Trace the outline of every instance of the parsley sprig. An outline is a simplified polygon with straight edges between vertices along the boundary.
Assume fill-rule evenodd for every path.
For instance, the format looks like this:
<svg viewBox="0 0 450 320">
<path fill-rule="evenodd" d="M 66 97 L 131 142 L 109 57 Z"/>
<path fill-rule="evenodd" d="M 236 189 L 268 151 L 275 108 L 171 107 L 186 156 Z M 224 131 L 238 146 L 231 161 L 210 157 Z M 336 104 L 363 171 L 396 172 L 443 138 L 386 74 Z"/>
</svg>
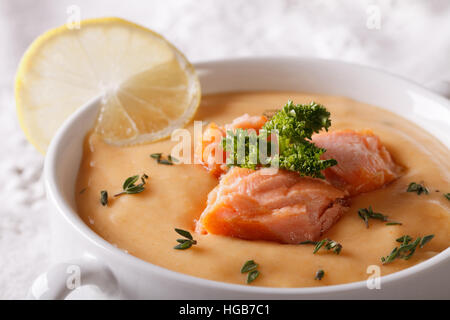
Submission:
<svg viewBox="0 0 450 320">
<path fill-rule="evenodd" d="M 268 167 L 278 167 L 282 169 L 296 172 L 303 176 L 309 176 L 317 178 L 324 178 L 322 171 L 338 163 L 335 159 L 322 160 L 321 156 L 326 150 L 318 147 L 311 142 L 312 135 L 323 129 L 328 130 L 331 124 L 330 114 L 323 105 L 312 102 L 308 104 L 295 104 L 290 100 L 282 109 L 270 116 L 270 120 L 266 122 L 258 134 L 253 130 L 237 129 L 233 132 L 229 130 L 226 137 L 222 139 L 222 146 L 227 154 L 227 165 L 255 169 L 259 166 Z M 270 139 L 272 133 L 278 137 L 278 154 L 263 158 L 261 142 L 267 142 L 267 154 L 271 154 L 276 142 Z"/>
</svg>

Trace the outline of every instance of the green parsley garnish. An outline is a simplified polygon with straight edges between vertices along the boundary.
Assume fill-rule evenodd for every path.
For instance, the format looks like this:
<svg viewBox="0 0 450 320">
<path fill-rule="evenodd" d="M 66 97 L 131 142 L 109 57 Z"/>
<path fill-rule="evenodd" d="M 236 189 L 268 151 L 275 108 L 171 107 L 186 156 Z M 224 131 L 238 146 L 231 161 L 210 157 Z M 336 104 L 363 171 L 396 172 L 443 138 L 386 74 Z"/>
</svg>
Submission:
<svg viewBox="0 0 450 320">
<path fill-rule="evenodd" d="M 103 190 L 99 193 L 102 195 L 100 197 L 100 201 L 103 206 L 107 206 L 108 202 L 108 194 L 106 190 Z"/>
<path fill-rule="evenodd" d="M 257 270 L 258 264 L 253 261 L 255 260 L 249 260 L 245 262 L 241 269 L 241 273 L 248 273 L 246 282 L 248 284 L 254 281 L 259 275 L 259 271 Z"/>
<path fill-rule="evenodd" d="M 324 270 L 320 269 L 316 272 L 315 276 L 315 280 L 321 280 L 325 274 Z"/>
<path fill-rule="evenodd" d="M 446 193 L 445 195 L 444 193 L 444 197 L 448 200 L 450 200 L 450 193 Z"/>
<path fill-rule="evenodd" d="M 387 215 L 383 215 L 382 213 L 374 212 L 371 206 L 367 207 L 369 208 L 363 208 L 358 210 L 358 214 L 361 219 L 363 219 L 364 222 L 366 226 L 366 228 L 369 228 L 369 219 L 375 219 L 387 222 L 386 225 L 400 225 L 403 223 L 393 221 L 389 221 Z"/>
<path fill-rule="evenodd" d="M 422 237 L 424 238 L 419 237 L 413 241 L 413 238 L 408 235 L 405 235 L 395 240 L 402 244 L 398 247 L 395 247 L 387 257 L 381 257 L 381 261 L 384 265 L 390 263 L 396 259 L 402 259 L 406 260 L 410 259 L 415 252 L 418 247 L 422 248 L 427 243 L 435 236 L 433 235 L 429 235 Z"/>
<path fill-rule="evenodd" d="M 176 240 L 179 244 L 175 246 L 174 245 L 174 249 L 180 250 L 184 250 L 189 248 L 193 245 L 197 244 L 197 241 L 193 239 L 193 238 L 190 232 L 181 229 L 175 228 L 174 230 L 180 235 L 184 237 L 186 239 L 178 239 Z"/>
<path fill-rule="evenodd" d="M 119 193 L 114 195 L 114 197 L 121 196 L 119 195 L 126 194 L 134 194 L 139 193 L 145 190 L 144 184 L 145 186 L 146 182 L 146 180 L 150 177 L 144 173 L 141 177 L 141 183 L 137 184 L 136 183 L 139 179 L 139 175 L 132 176 L 126 179 L 124 183 L 123 184 L 123 191 Z"/>
<path fill-rule="evenodd" d="M 227 136 L 222 141 L 222 147 L 227 153 L 227 165 L 254 169 L 258 166 L 268 167 L 273 166 L 282 169 L 297 172 L 303 176 L 309 176 L 317 178 L 324 178 L 321 171 L 338 163 L 335 159 L 321 160 L 321 156 L 326 150 L 318 147 L 311 142 L 311 136 L 323 129 L 328 130 L 331 124 L 330 113 L 321 105 L 314 102 L 303 105 L 294 105 L 291 100 L 272 116 L 264 125 L 257 135 L 254 130 L 250 131 L 242 129 L 227 132 Z M 262 148 L 259 141 L 267 141 L 267 154 L 271 153 L 273 141 L 268 141 L 272 133 L 277 135 L 279 153 L 271 157 L 261 158 Z"/>
<path fill-rule="evenodd" d="M 429 192 L 427 188 L 422 184 L 414 183 L 416 182 L 411 182 L 408 186 L 407 190 L 405 191 L 409 192 L 413 192 L 417 193 L 417 195 L 425 194 L 429 194 Z"/>
</svg>

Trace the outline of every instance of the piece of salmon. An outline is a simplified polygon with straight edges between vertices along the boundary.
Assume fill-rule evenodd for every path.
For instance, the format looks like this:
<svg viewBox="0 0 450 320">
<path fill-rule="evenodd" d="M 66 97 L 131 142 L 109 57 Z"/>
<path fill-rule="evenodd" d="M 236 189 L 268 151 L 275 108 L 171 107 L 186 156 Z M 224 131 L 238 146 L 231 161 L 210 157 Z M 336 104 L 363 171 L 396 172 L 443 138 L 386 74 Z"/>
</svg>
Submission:
<svg viewBox="0 0 450 320">
<path fill-rule="evenodd" d="M 249 114 L 245 114 L 233 120 L 231 124 L 226 124 L 223 128 L 214 123 L 210 123 L 206 128 L 202 136 L 202 140 L 200 148 L 200 157 L 195 156 L 199 162 L 210 172 L 217 177 L 218 177 L 227 172 L 229 168 L 226 164 L 226 154 L 221 147 L 222 140 L 226 135 L 227 130 L 231 130 L 233 131 L 239 128 L 248 130 L 253 129 L 258 133 L 259 131 L 267 121 L 267 118 L 263 116 L 250 116 Z"/>
<path fill-rule="evenodd" d="M 196 225 L 196 231 L 202 233 L 209 233 L 234 237 L 251 240 L 266 240 L 293 244 L 308 240 L 315 241 L 334 224 L 348 208 L 345 191 L 340 190 L 323 180 L 299 176 L 297 173 L 281 170 L 274 174 L 266 174 L 265 169 L 259 170 L 253 170 L 235 167 L 221 177 L 219 185 L 214 188 L 208 196 L 207 205 Z"/>
<path fill-rule="evenodd" d="M 326 152 L 322 155 L 322 159 L 336 159 L 338 164 L 323 171 L 327 181 L 337 188 L 347 191 L 351 196 L 378 189 L 398 178 L 403 168 L 395 163 L 385 146 L 381 144 L 380 139 L 369 130 L 357 132 L 353 130 L 342 130 L 316 134 L 312 136 L 313 143 L 319 147 L 326 149 Z"/>
</svg>

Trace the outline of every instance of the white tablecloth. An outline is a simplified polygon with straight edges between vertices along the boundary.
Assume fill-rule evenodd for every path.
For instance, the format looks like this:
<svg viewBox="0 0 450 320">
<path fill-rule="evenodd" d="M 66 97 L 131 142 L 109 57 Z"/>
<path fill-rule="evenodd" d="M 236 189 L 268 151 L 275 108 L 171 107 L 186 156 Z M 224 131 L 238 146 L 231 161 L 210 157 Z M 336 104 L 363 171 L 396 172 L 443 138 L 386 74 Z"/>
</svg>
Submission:
<svg viewBox="0 0 450 320">
<path fill-rule="evenodd" d="M 401 75 L 423 84 L 448 93 L 450 74 L 450 2 L 446 0 L 420 1 L 405 0 L 401 1 L 308 1 L 192 0 L 149 1 L 89 0 L 1 0 L 0 5 L 0 174 L 2 178 L 0 185 L 0 299 L 15 299 L 24 297 L 33 279 L 49 266 L 49 214 L 51 207 L 45 198 L 41 180 L 43 158 L 25 139 L 16 118 L 13 94 L 13 79 L 19 59 L 32 40 L 47 29 L 66 23 L 68 16 L 67 10 L 72 4 L 79 7 L 82 19 L 100 16 L 118 16 L 137 22 L 162 34 L 176 45 L 193 62 L 207 59 L 242 56 L 293 55 L 339 59 L 378 67 Z"/>
</svg>

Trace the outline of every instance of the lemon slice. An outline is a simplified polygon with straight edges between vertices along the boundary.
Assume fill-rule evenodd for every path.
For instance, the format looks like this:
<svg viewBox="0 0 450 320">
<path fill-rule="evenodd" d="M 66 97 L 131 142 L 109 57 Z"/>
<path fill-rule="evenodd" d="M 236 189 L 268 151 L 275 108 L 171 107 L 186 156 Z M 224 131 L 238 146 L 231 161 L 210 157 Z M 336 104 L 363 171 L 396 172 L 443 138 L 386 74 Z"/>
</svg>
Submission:
<svg viewBox="0 0 450 320">
<path fill-rule="evenodd" d="M 200 102 L 200 85 L 194 69 L 184 56 L 172 45 L 160 35 L 143 27 L 119 18 L 102 18 L 81 21 L 80 29 L 70 29 L 64 26 L 48 31 L 32 43 L 22 59 L 17 73 L 15 90 L 17 110 L 20 123 L 28 139 L 41 152 L 45 152 L 55 132 L 65 119 L 78 108 L 94 97 L 101 96 L 101 106 L 95 127 L 95 131 L 111 144 L 126 145 L 154 141 L 168 136 L 175 129 L 183 126 L 191 120 Z"/>
</svg>

